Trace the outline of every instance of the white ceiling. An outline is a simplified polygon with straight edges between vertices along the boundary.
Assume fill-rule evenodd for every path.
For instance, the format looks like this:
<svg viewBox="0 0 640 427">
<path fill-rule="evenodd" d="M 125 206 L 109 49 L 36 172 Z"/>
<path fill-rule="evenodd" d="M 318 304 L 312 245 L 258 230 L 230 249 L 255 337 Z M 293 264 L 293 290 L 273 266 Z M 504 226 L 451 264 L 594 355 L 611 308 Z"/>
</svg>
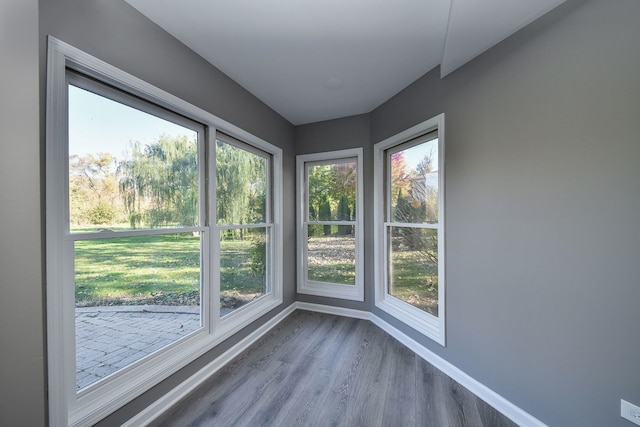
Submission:
<svg viewBox="0 0 640 427">
<path fill-rule="evenodd" d="M 245 88 L 295 125 L 331 119 L 369 112 L 430 70 L 440 65 L 443 77 L 566 0 L 251 0 L 125 0 L 130 4 Z"/>
</svg>

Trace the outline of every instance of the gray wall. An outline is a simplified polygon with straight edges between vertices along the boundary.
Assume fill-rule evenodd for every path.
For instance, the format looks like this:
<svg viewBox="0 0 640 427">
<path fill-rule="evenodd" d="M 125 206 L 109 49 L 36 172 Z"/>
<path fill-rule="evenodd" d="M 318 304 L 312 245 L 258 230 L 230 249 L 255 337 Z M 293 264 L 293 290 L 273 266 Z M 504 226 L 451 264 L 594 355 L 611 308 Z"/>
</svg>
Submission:
<svg viewBox="0 0 640 427">
<path fill-rule="evenodd" d="M 284 259 L 295 259 L 295 220 L 293 208 L 295 163 L 293 151 L 294 126 L 229 78 L 154 24 L 123 1 L 79 0 L 48 0 L 40 2 L 40 18 L 39 22 L 41 102 L 44 103 L 44 91 L 46 56 L 46 36 L 51 35 L 216 115 L 284 150 Z M 195 372 L 295 300 L 295 264 L 285 262 L 284 280 L 285 288 L 284 304 L 248 327 L 157 386 L 102 421 L 99 425 L 119 425 Z M 44 129 L 44 115 L 41 119 L 41 130 Z"/>
<path fill-rule="evenodd" d="M 45 399 L 42 273 L 40 210 L 40 169 L 38 121 L 39 117 L 38 78 L 38 0 L 5 0 L 0 3 L 0 56 L 2 63 L 0 70 L 0 312 L 0 426 L 39 426 L 45 423 Z"/>
<path fill-rule="evenodd" d="M 296 154 L 358 146 L 365 147 L 365 161 L 371 161 L 371 145 L 442 112 L 446 113 L 447 187 L 447 345 L 444 349 L 374 307 L 372 311 L 543 422 L 553 426 L 629 426 L 620 416 L 620 398 L 640 404 L 640 337 L 637 328 L 640 323 L 640 227 L 638 223 L 640 208 L 640 24 L 640 3 L 635 0 L 568 0 L 565 4 L 442 80 L 437 68 L 367 115 L 296 127 Z M 372 178 L 370 162 L 365 169 L 365 203 L 371 213 Z M 299 295 L 297 299 L 356 308 L 353 303 Z M 372 303 L 372 258 L 366 257 L 367 301 Z M 372 217 L 364 217 L 369 235 Z M 368 239 L 365 250 L 370 255 L 372 242 Z M 363 129 L 368 115 L 369 129 Z"/>
<path fill-rule="evenodd" d="M 365 204 L 371 212 L 371 144 L 444 111 L 446 115 L 447 159 L 447 348 L 440 347 L 373 308 L 378 314 L 498 393 L 550 425 L 629 426 L 619 415 L 619 398 L 640 404 L 640 340 L 638 336 L 640 289 L 640 237 L 637 221 L 640 208 L 640 143 L 640 47 L 640 4 L 635 0 L 569 0 L 564 5 L 442 80 L 434 70 L 369 114 L 295 128 L 271 110 L 121 1 L 81 0 L 49 0 L 40 2 L 39 61 L 38 56 L 38 4 L 33 0 L 7 0 L 0 3 L 1 106 L 0 147 L 0 248 L 1 293 L 0 302 L 0 425 L 41 425 L 45 424 L 41 205 L 38 113 L 43 127 L 43 103 L 45 36 L 49 33 L 207 110 L 285 149 L 285 223 L 294 224 L 294 154 L 359 146 L 365 147 Z M 255 325 L 106 419 L 103 425 L 119 424 L 178 383 L 246 333 Z M 341 305 L 367 309 L 372 299 L 371 218 L 366 218 L 366 302 Z M 285 273 L 286 304 L 296 299 L 294 265 L 288 262 Z M 295 260 L 295 229 L 285 228 L 285 259 Z M 300 300 L 330 303 L 338 301 L 299 296 Z"/>
<path fill-rule="evenodd" d="M 338 150 L 350 148 L 363 147 L 363 176 L 365 182 L 370 182 L 373 178 L 373 162 L 369 131 L 370 126 L 368 113 L 361 115 L 298 126 L 295 129 L 295 155 Z M 304 302 L 332 305 L 354 309 L 370 311 L 373 306 L 374 295 L 372 286 L 367 285 L 373 283 L 372 269 L 366 268 L 364 272 L 365 298 L 364 302 L 349 301 L 331 298 L 301 294 L 297 294 L 297 300 Z M 365 248 L 371 248 L 373 244 L 373 225 L 365 216 L 364 229 L 364 240 Z M 364 212 L 373 212 L 373 203 L 371 197 L 364 197 Z M 364 256 L 366 266 L 372 265 L 373 259 L 373 251 L 365 249 Z"/>
<path fill-rule="evenodd" d="M 447 348 L 442 348 L 374 310 L 459 368 L 551 426 L 630 426 L 620 418 L 620 397 L 640 405 L 640 309 L 640 118 L 640 3 L 636 0 L 570 1 L 443 80 L 435 69 L 370 114 L 372 142 L 376 142 L 442 112 L 446 113 L 447 323 Z"/>
</svg>

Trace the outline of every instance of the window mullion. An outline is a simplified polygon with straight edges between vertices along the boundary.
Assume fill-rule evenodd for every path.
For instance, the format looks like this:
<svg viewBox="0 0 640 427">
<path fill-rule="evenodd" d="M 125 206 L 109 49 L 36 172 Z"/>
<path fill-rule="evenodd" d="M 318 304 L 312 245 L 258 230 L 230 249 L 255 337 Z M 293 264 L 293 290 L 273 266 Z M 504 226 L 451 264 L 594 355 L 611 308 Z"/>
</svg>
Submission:
<svg viewBox="0 0 640 427">
<path fill-rule="evenodd" d="M 440 225 L 437 223 L 415 223 L 393 222 L 385 222 L 384 225 L 387 226 L 397 227 L 410 228 L 414 228 L 435 229 L 439 229 Z"/>
</svg>

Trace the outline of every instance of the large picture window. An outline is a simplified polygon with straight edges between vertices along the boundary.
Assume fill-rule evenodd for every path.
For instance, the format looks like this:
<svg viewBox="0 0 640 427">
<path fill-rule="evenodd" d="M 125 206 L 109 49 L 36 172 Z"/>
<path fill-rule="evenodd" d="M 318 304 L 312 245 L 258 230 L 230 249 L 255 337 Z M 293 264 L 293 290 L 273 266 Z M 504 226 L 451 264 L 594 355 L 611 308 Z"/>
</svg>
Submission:
<svg viewBox="0 0 640 427">
<path fill-rule="evenodd" d="M 204 205 L 199 183 L 205 127 L 74 73 L 68 73 L 68 151 L 68 240 L 73 243 L 76 347 L 76 388 L 81 392 L 96 382 L 126 367 L 202 327 L 200 305 L 202 279 L 201 260 L 205 229 L 202 225 L 200 207 Z M 151 308 L 176 316 L 154 316 L 147 313 Z"/>
<path fill-rule="evenodd" d="M 444 345 L 444 241 L 444 117 L 441 115 L 375 145 L 375 186 L 376 262 L 376 305 L 386 311 Z"/>
<path fill-rule="evenodd" d="M 189 363 L 282 302 L 281 149 L 55 39 L 50 39 L 47 84 L 47 317 L 50 425 L 91 425 Z"/>
<path fill-rule="evenodd" d="M 298 292 L 360 301 L 364 300 L 364 291 L 362 273 L 362 177 L 362 148 L 297 156 L 298 192 L 298 244 L 300 249 L 298 257 Z"/>
</svg>

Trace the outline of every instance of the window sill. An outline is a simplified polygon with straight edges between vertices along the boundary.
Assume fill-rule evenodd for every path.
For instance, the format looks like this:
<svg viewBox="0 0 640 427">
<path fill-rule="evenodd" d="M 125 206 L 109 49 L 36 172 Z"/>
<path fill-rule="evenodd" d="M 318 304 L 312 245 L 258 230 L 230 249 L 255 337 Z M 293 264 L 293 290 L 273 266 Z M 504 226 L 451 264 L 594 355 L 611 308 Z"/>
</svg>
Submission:
<svg viewBox="0 0 640 427">
<path fill-rule="evenodd" d="M 442 317 L 439 318 L 417 308 L 401 300 L 389 295 L 384 299 L 376 302 L 375 306 L 385 312 L 412 328 L 445 347 L 445 342 L 444 329 Z"/>
<path fill-rule="evenodd" d="M 307 281 L 307 282 L 299 285 L 297 291 L 299 294 L 303 294 L 335 298 L 357 301 L 364 301 L 364 297 L 363 286 L 357 284 L 353 285 L 348 285 L 319 282 Z"/>
</svg>

